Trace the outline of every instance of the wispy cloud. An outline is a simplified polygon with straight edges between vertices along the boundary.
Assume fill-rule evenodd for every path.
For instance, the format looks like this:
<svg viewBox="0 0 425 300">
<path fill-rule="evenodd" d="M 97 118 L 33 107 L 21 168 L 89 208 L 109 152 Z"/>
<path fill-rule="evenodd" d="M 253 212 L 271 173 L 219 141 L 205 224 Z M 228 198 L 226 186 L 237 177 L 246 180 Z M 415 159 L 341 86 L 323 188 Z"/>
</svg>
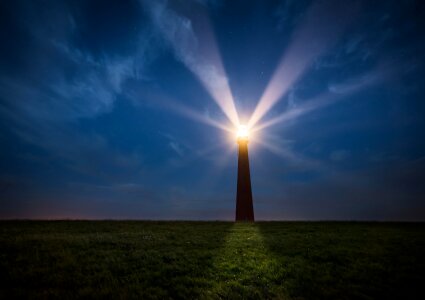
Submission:
<svg viewBox="0 0 425 300">
<path fill-rule="evenodd" d="M 85 132 L 75 126 L 80 120 L 91 119 L 112 111 L 119 96 L 126 93 L 123 87 L 127 80 L 144 80 L 146 68 L 155 57 L 154 53 L 158 44 L 148 28 L 142 28 L 136 35 L 136 49 L 124 55 L 105 50 L 102 55 L 94 55 L 87 46 L 83 47 L 77 42 L 81 37 L 81 20 L 73 16 L 70 9 L 63 3 L 46 3 L 49 8 L 49 18 L 42 18 L 43 9 L 28 10 L 26 6 L 16 6 L 14 13 L 18 15 L 25 15 L 25 18 L 16 18 L 14 26 L 20 27 L 27 37 L 26 47 L 17 57 L 21 62 L 23 70 L 17 75 L 7 70 L 0 70 L 0 115 L 3 122 L 7 122 L 9 131 L 16 134 L 23 142 L 36 146 L 62 161 L 62 163 L 72 170 L 105 178 L 111 175 L 111 169 L 119 176 L 125 172 L 130 173 L 140 164 L 139 154 L 128 153 L 112 150 L 106 137 L 94 132 Z"/>
<path fill-rule="evenodd" d="M 183 157 L 185 156 L 185 153 L 188 148 L 178 141 L 176 137 L 170 134 L 166 133 L 164 133 L 163 136 L 168 139 L 168 144 L 169 146 L 178 156 Z"/>
</svg>

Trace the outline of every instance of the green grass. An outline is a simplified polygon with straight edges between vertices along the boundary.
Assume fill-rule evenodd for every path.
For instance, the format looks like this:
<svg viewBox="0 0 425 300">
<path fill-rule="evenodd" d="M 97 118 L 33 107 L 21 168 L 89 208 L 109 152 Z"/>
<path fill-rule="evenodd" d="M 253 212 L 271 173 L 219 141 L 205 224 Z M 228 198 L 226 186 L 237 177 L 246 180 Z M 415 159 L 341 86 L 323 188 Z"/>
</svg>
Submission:
<svg viewBox="0 0 425 300">
<path fill-rule="evenodd" d="M 425 224 L 325 222 L 273 222 L 236 224 L 223 222 L 154 222 L 120 221 L 2 221 L 0 225 L 0 299 L 21 298 L 87 298 L 200 299 L 235 298 L 309 299 L 425 299 Z"/>
</svg>

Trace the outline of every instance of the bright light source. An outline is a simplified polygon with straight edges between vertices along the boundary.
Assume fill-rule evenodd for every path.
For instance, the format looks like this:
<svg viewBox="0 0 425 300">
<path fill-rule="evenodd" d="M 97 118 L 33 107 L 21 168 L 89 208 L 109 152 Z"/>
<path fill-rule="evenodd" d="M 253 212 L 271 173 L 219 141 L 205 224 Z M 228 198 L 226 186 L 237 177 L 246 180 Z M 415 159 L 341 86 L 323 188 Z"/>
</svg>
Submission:
<svg viewBox="0 0 425 300">
<path fill-rule="evenodd" d="M 249 132 L 247 126 L 243 125 L 239 125 L 236 135 L 238 140 L 248 140 Z"/>
</svg>

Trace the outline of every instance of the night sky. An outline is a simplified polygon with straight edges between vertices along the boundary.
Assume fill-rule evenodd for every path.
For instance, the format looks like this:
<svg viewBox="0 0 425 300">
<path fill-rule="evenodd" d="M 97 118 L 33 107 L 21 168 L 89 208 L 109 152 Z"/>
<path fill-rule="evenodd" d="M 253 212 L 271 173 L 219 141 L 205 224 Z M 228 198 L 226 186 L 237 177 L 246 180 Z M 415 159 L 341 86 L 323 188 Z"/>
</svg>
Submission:
<svg viewBox="0 0 425 300">
<path fill-rule="evenodd" d="M 211 1 L 205 0 L 87 1 L 28 1 L 0 1 L 0 218 L 187 219 L 234 219 L 237 164 L 237 144 L 233 131 L 235 118 L 233 103 L 241 123 L 252 123 L 252 137 L 249 144 L 252 183 L 256 219 L 317 220 L 425 220 L 425 6 L 423 1 L 295 1 Z"/>
</svg>

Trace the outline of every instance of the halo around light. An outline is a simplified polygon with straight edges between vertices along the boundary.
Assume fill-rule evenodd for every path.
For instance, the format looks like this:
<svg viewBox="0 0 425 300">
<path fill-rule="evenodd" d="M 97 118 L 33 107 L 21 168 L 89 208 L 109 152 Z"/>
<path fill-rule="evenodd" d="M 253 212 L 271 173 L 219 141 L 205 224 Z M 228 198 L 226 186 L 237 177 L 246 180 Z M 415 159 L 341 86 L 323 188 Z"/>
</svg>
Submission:
<svg viewBox="0 0 425 300">
<path fill-rule="evenodd" d="M 249 136 L 249 130 L 247 126 L 245 125 L 239 125 L 237 129 L 236 136 L 238 140 L 247 140 Z"/>
</svg>

